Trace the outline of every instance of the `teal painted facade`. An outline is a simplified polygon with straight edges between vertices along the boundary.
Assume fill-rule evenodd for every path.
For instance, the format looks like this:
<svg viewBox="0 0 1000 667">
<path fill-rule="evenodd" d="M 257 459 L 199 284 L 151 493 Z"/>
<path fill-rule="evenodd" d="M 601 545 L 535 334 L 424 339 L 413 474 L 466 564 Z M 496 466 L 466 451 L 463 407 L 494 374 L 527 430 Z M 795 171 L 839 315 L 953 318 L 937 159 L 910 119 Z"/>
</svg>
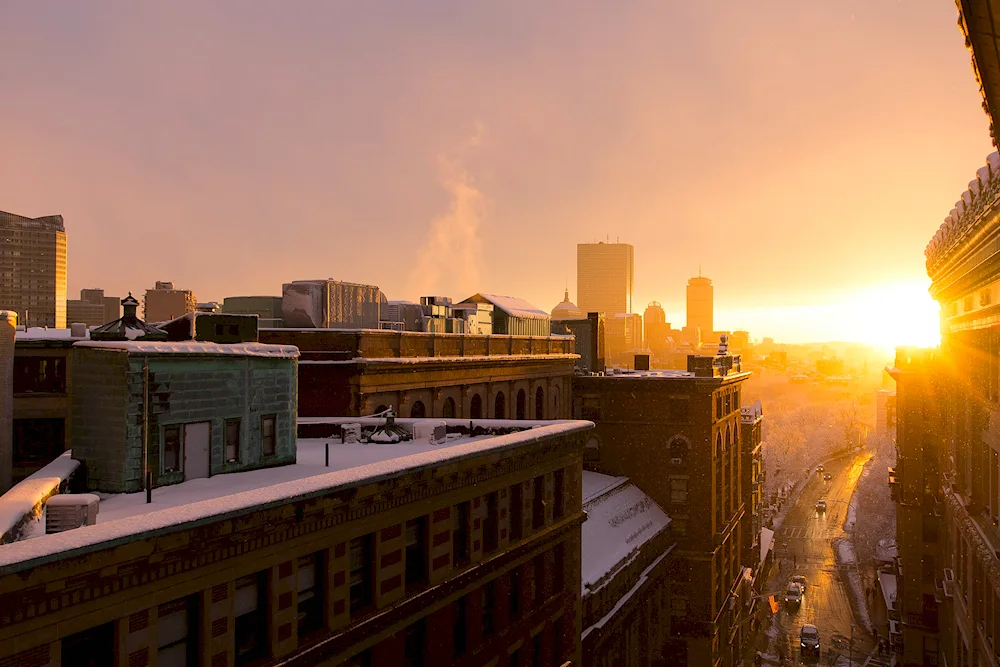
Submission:
<svg viewBox="0 0 1000 667">
<path fill-rule="evenodd" d="M 295 463 L 296 457 L 297 363 L 296 358 L 262 356 L 132 352 L 118 349 L 73 347 L 74 372 L 72 449 L 74 457 L 84 464 L 88 490 L 108 492 L 133 492 L 143 490 L 144 455 L 155 487 L 183 482 L 188 476 L 183 463 L 177 471 L 164 470 L 164 452 L 168 429 L 176 425 L 182 433 L 186 424 L 209 422 L 209 476 Z M 226 460 L 226 422 L 239 420 L 238 460 Z M 263 418 L 274 416 L 274 453 L 266 456 L 263 451 Z M 148 435 L 146 452 L 143 447 L 144 430 Z"/>
</svg>

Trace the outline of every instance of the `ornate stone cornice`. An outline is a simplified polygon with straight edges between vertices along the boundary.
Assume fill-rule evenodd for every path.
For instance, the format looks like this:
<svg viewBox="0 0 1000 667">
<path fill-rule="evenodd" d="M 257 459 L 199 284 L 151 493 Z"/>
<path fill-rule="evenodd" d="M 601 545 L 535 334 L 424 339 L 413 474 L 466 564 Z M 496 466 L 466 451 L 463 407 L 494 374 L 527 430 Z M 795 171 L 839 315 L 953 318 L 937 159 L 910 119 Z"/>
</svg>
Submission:
<svg viewBox="0 0 1000 667">
<path fill-rule="evenodd" d="M 976 558 L 980 561 L 993 589 L 996 590 L 1000 589 L 1000 562 L 994 549 L 984 539 L 974 521 L 961 501 L 954 492 L 948 492 L 944 494 L 950 510 L 960 531 L 968 540 L 971 545 Z"/>
</svg>

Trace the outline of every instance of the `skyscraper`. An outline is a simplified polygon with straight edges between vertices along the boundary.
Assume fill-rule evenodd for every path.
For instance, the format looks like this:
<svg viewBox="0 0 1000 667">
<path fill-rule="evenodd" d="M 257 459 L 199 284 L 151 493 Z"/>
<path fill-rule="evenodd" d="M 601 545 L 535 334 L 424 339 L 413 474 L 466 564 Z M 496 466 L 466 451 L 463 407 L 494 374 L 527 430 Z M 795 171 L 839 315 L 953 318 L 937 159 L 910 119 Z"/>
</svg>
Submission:
<svg viewBox="0 0 1000 667">
<path fill-rule="evenodd" d="M 583 312 L 604 312 L 610 317 L 622 313 L 632 313 L 633 277 L 633 245 L 624 243 L 601 243 L 578 244 L 577 273 L 577 284 L 578 306 Z"/>
<path fill-rule="evenodd" d="M 0 210 L 0 306 L 17 312 L 20 323 L 30 326 L 66 327 L 67 268 L 67 239 L 61 214 L 32 219 Z"/>
<path fill-rule="evenodd" d="M 688 327 L 699 327 L 702 340 L 711 340 L 711 335 L 714 330 L 714 290 L 711 279 L 700 276 L 689 278 L 686 293 L 686 322 Z"/>
</svg>

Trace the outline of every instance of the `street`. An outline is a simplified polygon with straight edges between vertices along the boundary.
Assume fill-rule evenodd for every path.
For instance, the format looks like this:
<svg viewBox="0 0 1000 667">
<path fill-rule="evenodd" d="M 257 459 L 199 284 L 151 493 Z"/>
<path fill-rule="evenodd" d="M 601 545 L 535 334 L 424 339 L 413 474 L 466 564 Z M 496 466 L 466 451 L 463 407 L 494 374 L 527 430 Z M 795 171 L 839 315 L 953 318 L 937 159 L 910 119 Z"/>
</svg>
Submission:
<svg viewBox="0 0 1000 667">
<path fill-rule="evenodd" d="M 803 625 L 812 624 L 819 630 L 822 650 L 819 664 L 827 664 L 832 654 L 848 656 L 854 620 L 848 590 L 839 573 L 832 540 L 846 536 L 843 527 L 852 493 L 871 453 L 863 452 L 829 461 L 824 468 L 833 478 L 825 482 L 822 473 L 812 472 L 796 503 L 790 507 L 782 525 L 775 535 L 775 567 L 766 588 L 767 592 L 775 594 L 781 607 L 776 620 L 780 630 L 770 632 L 769 653 L 781 655 L 781 642 L 787 639 L 788 655 L 794 664 L 817 662 L 814 656 L 803 659 L 799 650 L 799 634 Z M 807 586 L 800 608 L 784 604 L 784 592 L 791 577 L 797 573 L 807 577 Z M 861 664 L 874 643 L 863 626 L 855 624 L 853 632 L 854 659 Z M 826 513 L 815 510 L 817 500 L 827 500 Z"/>
</svg>

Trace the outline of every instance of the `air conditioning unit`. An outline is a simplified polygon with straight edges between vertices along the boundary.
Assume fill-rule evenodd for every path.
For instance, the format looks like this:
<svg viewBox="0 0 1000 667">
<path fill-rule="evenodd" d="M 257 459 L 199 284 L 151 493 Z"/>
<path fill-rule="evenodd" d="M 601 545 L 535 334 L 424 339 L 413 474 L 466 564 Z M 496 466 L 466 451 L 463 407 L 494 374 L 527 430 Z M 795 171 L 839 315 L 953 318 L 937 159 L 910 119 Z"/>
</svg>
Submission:
<svg viewBox="0 0 1000 667">
<path fill-rule="evenodd" d="M 950 583 L 954 581 L 954 570 L 951 568 L 944 568 L 943 573 L 944 571 L 944 577 L 945 581 Z"/>
<path fill-rule="evenodd" d="M 362 433 L 361 424 L 357 423 L 341 424 L 342 440 L 343 443 L 355 443 L 360 442 Z"/>
<path fill-rule="evenodd" d="M 413 423 L 413 440 L 420 442 L 429 442 L 432 444 L 440 444 L 445 442 L 447 433 L 446 422 L 439 420 L 427 420 Z"/>
<path fill-rule="evenodd" d="M 99 497 L 94 494 L 59 494 L 49 498 L 45 504 L 46 534 L 58 533 L 81 527 L 95 524 L 99 509 Z"/>
</svg>

